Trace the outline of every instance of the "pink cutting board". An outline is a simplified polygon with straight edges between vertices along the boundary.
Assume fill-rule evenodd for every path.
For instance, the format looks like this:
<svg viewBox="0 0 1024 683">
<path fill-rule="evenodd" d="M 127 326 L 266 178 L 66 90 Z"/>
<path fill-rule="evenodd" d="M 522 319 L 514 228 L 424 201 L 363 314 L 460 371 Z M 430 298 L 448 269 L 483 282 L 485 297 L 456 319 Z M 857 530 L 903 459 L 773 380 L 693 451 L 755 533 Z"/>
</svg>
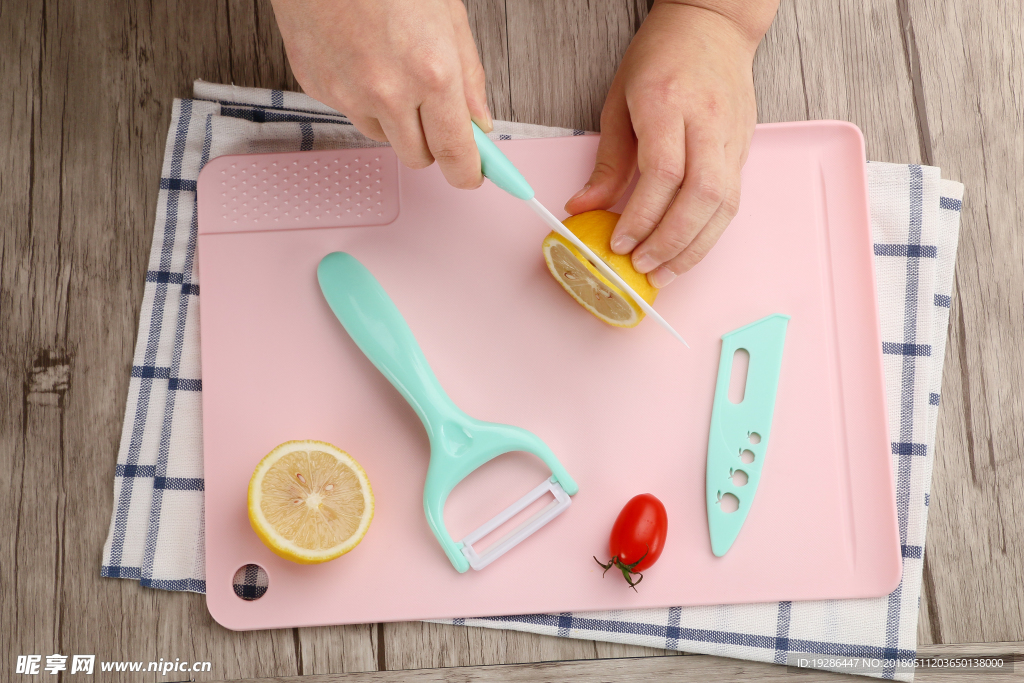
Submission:
<svg viewBox="0 0 1024 683">
<path fill-rule="evenodd" d="M 901 576 L 901 561 L 886 411 L 862 138 L 856 126 L 840 122 L 759 125 L 744 172 L 740 212 L 707 259 L 660 294 L 656 308 L 689 340 L 689 351 L 650 320 L 629 331 L 608 327 L 582 310 L 547 273 L 539 247 L 548 230 L 526 205 L 488 183 L 472 193 L 450 188 L 436 168 L 407 170 L 388 148 L 220 157 L 201 172 L 198 188 L 206 496 L 207 602 L 214 619 L 232 630 L 490 615 L 879 596 L 894 590 Z M 429 442 L 413 411 L 352 343 L 320 294 L 315 269 L 325 253 L 348 250 L 374 273 L 406 318 L 440 381 L 457 405 L 475 417 L 526 427 L 546 441 L 581 486 L 569 510 L 485 570 L 456 573 L 426 525 L 421 502 Z M 721 559 L 711 554 L 704 497 L 707 441 L 722 334 L 777 311 L 790 316 L 773 426 L 759 490 L 747 521 L 732 549 Z M 350 452 L 365 467 L 375 492 L 376 514 L 366 538 L 352 553 L 321 566 L 302 566 L 280 559 L 263 546 L 247 523 L 246 488 L 256 462 L 282 441 L 307 438 L 328 441 Z M 609 529 L 625 501 L 642 492 L 654 493 L 667 507 L 670 528 L 664 553 L 636 593 L 611 571 L 604 579 L 592 556 L 607 559 Z M 456 540 L 514 501 L 547 475 L 532 456 L 511 453 L 496 460 L 455 488 L 445 511 Z M 588 179 L 599 138 L 588 136 L 498 143 L 554 212 Z M 263 566 L 270 586 L 260 600 L 244 601 L 233 593 L 232 576 L 246 562 Z"/>
</svg>

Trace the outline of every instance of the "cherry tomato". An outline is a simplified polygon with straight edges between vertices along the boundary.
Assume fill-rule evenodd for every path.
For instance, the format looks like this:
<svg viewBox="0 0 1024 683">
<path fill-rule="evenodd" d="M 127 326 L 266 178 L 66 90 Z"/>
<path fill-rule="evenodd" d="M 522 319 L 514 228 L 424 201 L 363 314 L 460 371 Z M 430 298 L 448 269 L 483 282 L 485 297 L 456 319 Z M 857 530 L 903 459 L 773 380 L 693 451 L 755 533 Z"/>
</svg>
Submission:
<svg viewBox="0 0 1024 683">
<path fill-rule="evenodd" d="M 659 499 L 652 495 L 644 493 L 636 496 L 628 501 L 619 514 L 613 526 L 609 543 L 609 551 L 612 557 L 608 563 L 598 562 L 606 571 L 614 566 L 620 569 L 630 586 L 635 588 L 642 578 L 641 572 L 652 566 L 659 558 L 663 550 L 667 532 L 667 514 L 664 506 Z M 634 581 L 631 574 L 640 574 L 640 578 Z"/>
</svg>

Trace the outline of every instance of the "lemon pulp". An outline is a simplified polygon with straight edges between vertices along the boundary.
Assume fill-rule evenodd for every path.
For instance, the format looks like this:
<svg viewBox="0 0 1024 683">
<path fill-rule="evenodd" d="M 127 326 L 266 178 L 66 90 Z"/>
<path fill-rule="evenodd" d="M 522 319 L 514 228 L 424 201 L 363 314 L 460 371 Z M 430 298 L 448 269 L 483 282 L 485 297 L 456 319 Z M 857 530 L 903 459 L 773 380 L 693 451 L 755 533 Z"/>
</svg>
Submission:
<svg viewBox="0 0 1024 683">
<path fill-rule="evenodd" d="M 292 441 L 279 445 L 260 462 L 251 478 L 248 494 L 248 512 L 251 525 L 264 544 L 280 556 L 295 562 L 307 564 L 327 561 L 351 551 L 365 536 L 374 513 L 374 500 L 369 481 L 364 470 L 349 454 L 327 443 L 315 441 Z"/>
<path fill-rule="evenodd" d="M 603 275 L 569 241 L 552 231 L 543 242 L 543 254 L 550 273 L 561 286 L 582 306 L 597 318 L 608 324 L 619 327 L 634 327 L 645 317 L 644 312 L 632 298 Z M 648 303 L 653 303 L 659 290 L 651 285 L 645 275 L 635 270 L 629 255 L 614 254 L 610 247 L 610 239 L 621 214 L 597 209 L 564 219 L 563 224 L 611 268 Z"/>
</svg>

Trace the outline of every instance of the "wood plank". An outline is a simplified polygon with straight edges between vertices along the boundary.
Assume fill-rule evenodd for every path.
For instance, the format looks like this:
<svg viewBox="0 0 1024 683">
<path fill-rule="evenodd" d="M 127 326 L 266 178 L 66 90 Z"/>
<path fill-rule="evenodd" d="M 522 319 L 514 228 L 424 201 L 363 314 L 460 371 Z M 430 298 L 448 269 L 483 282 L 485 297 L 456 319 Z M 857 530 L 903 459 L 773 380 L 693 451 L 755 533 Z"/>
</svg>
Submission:
<svg viewBox="0 0 1024 683">
<path fill-rule="evenodd" d="M 937 597 L 930 567 L 930 554 L 926 551 L 923 564 L 921 593 L 917 627 L 917 641 L 919 648 L 940 642 L 941 627 L 938 622 Z M 934 540 L 934 529 L 929 529 L 926 538 L 926 545 L 929 549 Z M 951 372 L 947 364 L 943 372 Z M 933 488 L 935 474 L 933 470 Z"/>
<path fill-rule="evenodd" d="M 223 0 L 227 31 L 226 35 L 228 43 L 217 57 L 221 65 L 226 51 L 228 74 L 217 81 L 245 87 L 272 88 L 299 91 L 300 89 L 287 61 L 284 44 L 273 17 L 273 9 L 269 0 Z"/>
<path fill-rule="evenodd" d="M 777 15 L 755 55 L 753 66 L 753 76 L 759 123 L 807 120 L 809 113 L 803 77 L 795 0 L 782 0 Z"/>
<path fill-rule="evenodd" d="M 805 95 L 806 119 L 845 119 L 859 125 L 864 135 L 868 160 L 902 163 L 919 163 L 922 157 L 918 141 L 913 89 L 905 52 L 898 8 L 896 0 L 845 1 L 800 0 L 795 3 L 797 31 Z"/>
<path fill-rule="evenodd" d="M 385 660 L 387 670 L 445 667 L 458 667 L 471 665 L 468 629 L 441 624 L 417 622 L 397 622 L 383 624 Z"/>
<path fill-rule="evenodd" d="M 613 659 L 647 657 L 658 657 L 691 656 L 685 652 L 635 645 L 596 641 L 597 659 Z"/>
<path fill-rule="evenodd" d="M 512 105 L 509 84 L 508 36 L 506 23 L 505 0 L 465 0 L 469 21 L 486 76 L 488 105 L 494 119 L 507 120 L 511 119 Z"/>
<path fill-rule="evenodd" d="M 597 642 L 589 640 L 562 638 L 519 631 L 504 630 L 499 632 L 505 654 L 502 663 L 536 662 L 593 659 L 597 657 Z M 474 664 L 484 664 L 484 657 L 479 657 L 474 659 Z M 486 630 L 475 628 L 470 631 L 481 631 Z M 478 639 L 483 634 L 477 634 Z"/>
<path fill-rule="evenodd" d="M 154 593 L 119 581 L 99 579 L 100 554 L 110 518 L 114 463 L 117 451 L 156 199 L 152 189 L 153 177 L 159 177 L 161 129 L 166 129 L 168 117 L 153 96 L 155 82 L 145 72 L 155 54 L 147 33 L 151 24 L 129 8 L 68 6 L 47 20 L 49 30 L 60 37 L 59 47 L 47 55 L 42 83 L 57 86 L 67 107 L 54 113 L 65 141 L 60 174 L 38 176 L 35 182 L 61 186 L 61 253 L 73 264 L 69 312 L 69 347 L 73 352 L 71 381 L 66 400 L 66 452 L 71 455 L 61 484 L 66 490 L 75 533 L 68 536 L 64 586 L 54 600 L 63 610 L 61 641 L 51 651 L 64 654 L 95 653 L 98 658 L 159 658 L 156 634 L 160 616 Z M 175 651 L 186 653 L 181 639 L 169 639 Z M 109 45 L 117 48 L 100 52 L 90 45 Z"/>
<path fill-rule="evenodd" d="M 36 643 L 54 643 L 60 646 L 63 614 L 58 601 L 65 577 L 63 564 L 67 531 L 67 495 L 60 483 L 66 460 L 64 449 L 62 423 L 64 419 L 63 390 L 42 392 L 31 386 L 31 378 L 25 397 L 21 434 L 23 460 L 15 470 L 21 495 L 17 510 L 14 554 L 7 556 L 13 559 L 14 575 L 8 587 L 12 594 L 15 612 L 16 633 L 12 633 L 12 652 L 36 654 Z M 59 649 L 37 653 L 45 656 Z"/>
<path fill-rule="evenodd" d="M 59 645 L 62 621 L 58 599 L 63 582 L 67 496 L 62 482 L 65 466 L 64 405 L 69 367 L 66 336 L 69 260 L 62 256 L 59 217 L 60 185 L 36 182 L 42 174 L 59 177 L 63 146 L 59 118 L 43 108 L 62 110 L 60 87 L 49 83 L 44 89 L 45 61 L 60 39 L 46 28 L 56 9 L 27 5 L 4 9 L 5 25 L 0 30 L 0 40 L 17 59 L 0 59 L 0 78 L 8 85 L 0 99 L 5 131 L 0 134 L 0 215 L 4 219 L 0 250 L 0 363 L 5 389 L 0 404 L 0 466 L 3 470 L 2 494 L 4 560 L 0 565 L 0 613 L 6 626 L 0 638 L 6 653 L 51 654 L 37 648 Z"/>
<path fill-rule="evenodd" d="M 8 667 L 16 654 L 35 652 L 36 642 L 51 643 L 54 639 L 52 601 L 45 601 L 46 590 L 53 592 L 55 553 L 39 568 L 18 565 L 18 549 L 24 544 L 39 546 L 30 536 L 42 530 L 20 526 L 21 516 L 33 514 L 23 506 L 32 502 L 24 493 L 26 472 L 33 478 L 26 441 L 31 433 L 37 443 L 47 435 L 38 432 L 47 410 L 33 408 L 36 418 L 30 419 L 27 388 L 32 360 L 33 303 L 31 299 L 32 199 L 33 158 L 38 92 L 34 87 L 16 84 L 37 84 L 41 47 L 42 6 L 23 3 L 0 12 L 0 44 L 20 59 L 0 59 L 0 114 L 0 170 L 0 323 L 0 411 L 0 558 L 0 638 L 0 651 L 8 654 Z M 29 547 L 33 555 L 46 548 Z M 52 460 L 40 465 L 53 468 Z M 40 608 L 48 608 L 45 614 L 39 614 Z M 27 577 L 20 573 L 32 569 Z M 33 599 L 38 593 L 44 600 Z"/>
<path fill-rule="evenodd" d="M 511 100 L 511 120 L 539 124 L 597 131 L 600 125 L 600 114 L 609 85 L 634 33 L 646 16 L 647 5 L 644 0 L 621 2 L 614 0 L 568 0 L 562 1 L 521 0 L 507 3 L 507 25 L 509 35 L 515 37 L 508 45 Z"/>
<path fill-rule="evenodd" d="M 827 683 L 851 680 L 848 675 L 807 669 L 799 670 L 779 665 L 722 658 L 704 655 L 693 655 L 684 657 L 652 657 L 628 659 L 432 669 L 361 674 L 274 678 L 249 681 L 244 683 L 379 683 L 403 682 L 426 683 L 472 683 L 544 681 L 556 680 L 568 683 L 601 683 L 618 680 L 676 683 L 704 682 L 715 683 L 738 680 L 746 680 L 812 683 Z M 1020 656 L 1024 651 L 1024 643 L 967 644 L 954 646 L 932 646 L 921 653 L 921 657 L 990 656 Z M 964 680 L 963 672 L 922 668 L 915 675 L 916 683 L 936 683 Z M 1024 680 L 1024 673 L 1018 665 L 998 673 L 985 672 L 982 679 L 996 683 L 1007 683 Z"/>
<path fill-rule="evenodd" d="M 938 643 L 920 646 L 918 650 L 918 656 L 934 658 L 966 656 L 975 655 L 979 656 L 1024 655 L 1024 642 L 1018 641 L 1006 641 L 998 642 L 992 642 Z"/>
<path fill-rule="evenodd" d="M 337 626 L 304 628 L 296 629 L 296 641 L 300 650 L 298 660 L 301 664 L 300 674 L 306 675 L 324 673 L 359 672 L 378 671 L 377 624 Z"/>
<path fill-rule="evenodd" d="M 975 3 L 964 0 L 951 0 L 939 3 L 908 3 L 909 32 L 920 69 L 920 89 L 925 108 L 928 140 L 934 164 L 966 186 L 938 430 L 934 480 L 931 495 L 926 583 L 934 585 L 935 600 L 928 604 L 931 637 L 938 641 L 983 640 L 1019 640 L 1024 637 L 1024 583 L 1024 549 L 1020 540 L 1024 537 L 1024 469 L 1019 456 L 1024 445 L 1024 365 L 1019 344 L 1024 334 L 1024 240 L 1020 228 L 1024 223 L 1024 122 L 1020 103 L 1024 100 L 1024 8 L 1018 3 Z"/>
</svg>

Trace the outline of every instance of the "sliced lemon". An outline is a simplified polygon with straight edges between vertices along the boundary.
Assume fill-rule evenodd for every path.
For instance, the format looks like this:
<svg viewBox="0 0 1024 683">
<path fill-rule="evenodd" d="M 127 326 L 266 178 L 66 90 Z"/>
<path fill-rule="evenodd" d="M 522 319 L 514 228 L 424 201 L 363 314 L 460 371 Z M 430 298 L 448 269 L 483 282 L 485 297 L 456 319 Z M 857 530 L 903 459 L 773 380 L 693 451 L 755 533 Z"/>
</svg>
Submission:
<svg viewBox="0 0 1024 683">
<path fill-rule="evenodd" d="M 591 313 L 606 323 L 619 327 L 634 327 L 645 317 L 644 312 L 628 295 L 602 275 L 575 247 L 555 232 L 551 232 L 543 241 L 543 254 L 549 270 L 553 276 L 574 299 Z M 562 223 L 607 264 L 648 303 L 653 303 L 659 290 L 651 285 L 645 275 L 635 270 L 629 255 L 614 254 L 610 247 L 611 236 L 621 214 L 600 210 L 594 210 L 566 218 Z"/>
<path fill-rule="evenodd" d="M 281 557 L 301 564 L 314 564 L 334 559 L 352 550 L 366 534 L 374 513 L 374 497 L 365 471 L 350 455 L 328 443 L 306 440 L 287 442 L 278 446 L 259 463 L 251 479 L 248 491 L 248 512 L 251 525 L 264 544 Z"/>
</svg>

